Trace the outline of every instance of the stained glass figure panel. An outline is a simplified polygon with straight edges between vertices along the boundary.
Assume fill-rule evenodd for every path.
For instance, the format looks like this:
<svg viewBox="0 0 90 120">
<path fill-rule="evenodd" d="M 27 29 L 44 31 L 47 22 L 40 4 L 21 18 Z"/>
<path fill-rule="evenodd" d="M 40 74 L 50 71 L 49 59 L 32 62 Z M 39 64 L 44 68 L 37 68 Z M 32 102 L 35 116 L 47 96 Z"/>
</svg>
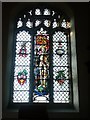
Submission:
<svg viewBox="0 0 90 120">
<path fill-rule="evenodd" d="M 68 66 L 68 56 L 66 55 L 62 55 L 62 57 L 61 59 L 59 55 L 55 55 L 54 53 L 53 58 L 53 66 Z"/>
<path fill-rule="evenodd" d="M 17 33 L 16 40 L 17 41 L 31 41 L 31 36 L 27 30 L 27 33 L 24 29 L 23 31 L 19 31 L 19 33 Z"/>
<path fill-rule="evenodd" d="M 46 34 L 38 34 L 40 35 L 36 35 L 34 46 L 34 72 L 35 86 L 33 96 L 33 102 L 38 102 L 36 101 L 41 102 L 49 102 L 49 90 L 48 86 L 49 76 L 49 38 L 48 40 L 49 36 Z"/>
</svg>

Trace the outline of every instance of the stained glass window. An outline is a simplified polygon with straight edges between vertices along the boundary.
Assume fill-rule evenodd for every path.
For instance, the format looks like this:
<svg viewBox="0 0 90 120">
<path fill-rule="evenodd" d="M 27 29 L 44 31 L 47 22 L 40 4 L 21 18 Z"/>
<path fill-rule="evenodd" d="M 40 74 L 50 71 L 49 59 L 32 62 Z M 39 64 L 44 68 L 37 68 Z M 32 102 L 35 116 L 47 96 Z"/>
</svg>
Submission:
<svg viewBox="0 0 90 120">
<path fill-rule="evenodd" d="M 50 101 L 53 101 L 53 103 L 70 103 L 71 101 L 71 90 L 70 92 L 71 86 L 71 71 L 70 64 L 71 66 L 70 59 L 70 40 L 69 35 L 70 23 L 68 18 L 63 19 L 60 18 L 64 17 L 64 15 L 59 13 L 59 14 L 55 11 L 51 10 L 47 8 L 36 8 L 36 9 L 24 11 L 24 13 L 22 16 L 18 17 L 16 25 L 15 47 L 15 56 L 14 67 L 13 72 L 14 70 L 13 89 L 13 102 L 16 103 L 28 103 L 32 101 L 34 103 L 50 103 Z M 52 88 L 52 92 L 51 94 L 51 90 Z"/>
</svg>

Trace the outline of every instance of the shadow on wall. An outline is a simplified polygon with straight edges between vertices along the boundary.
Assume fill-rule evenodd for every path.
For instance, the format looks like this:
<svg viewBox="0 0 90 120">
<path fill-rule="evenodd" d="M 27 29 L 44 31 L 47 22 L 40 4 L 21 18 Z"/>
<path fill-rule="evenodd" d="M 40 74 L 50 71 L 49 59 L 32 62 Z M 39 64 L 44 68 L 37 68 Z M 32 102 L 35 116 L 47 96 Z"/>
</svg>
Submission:
<svg viewBox="0 0 90 120">
<path fill-rule="evenodd" d="M 38 105 L 33 106 L 35 105 L 32 105 L 28 106 L 24 106 L 20 107 L 18 115 L 18 119 L 21 120 L 37 120 L 35 119 L 40 120 L 46 119 L 44 120 L 49 120 L 48 116 L 47 109 L 45 106 L 41 105 L 38 106 Z"/>
</svg>

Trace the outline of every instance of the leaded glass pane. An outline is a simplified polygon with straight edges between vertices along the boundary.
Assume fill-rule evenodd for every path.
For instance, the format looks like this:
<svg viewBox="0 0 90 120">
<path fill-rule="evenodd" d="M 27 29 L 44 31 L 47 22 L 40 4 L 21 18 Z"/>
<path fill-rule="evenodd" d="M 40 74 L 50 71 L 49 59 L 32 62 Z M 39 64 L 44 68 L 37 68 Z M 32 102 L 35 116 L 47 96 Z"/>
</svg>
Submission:
<svg viewBox="0 0 90 120">
<path fill-rule="evenodd" d="M 69 53 L 68 49 L 69 50 L 68 46 L 69 42 L 68 44 L 68 38 L 65 34 L 64 32 L 58 31 L 59 32 L 55 32 L 55 34 L 53 36 L 53 102 L 56 103 L 69 103 L 70 101 L 70 94 L 69 96 L 70 90 L 70 84 L 69 86 L 70 75 L 69 70 L 70 72 L 70 68 L 69 65 L 70 67 L 69 57 Z"/>
<path fill-rule="evenodd" d="M 26 25 L 28 28 L 32 28 L 33 26 L 33 22 L 29 21 L 31 20 L 29 18 L 27 22 L 26 21 Z"/>
<path fill-rule="evenodd" d="M 29 33 L 25 31 L 19 31 L 19 33 L 17 33 L 16 40 L 16 52 L 15 52 L 16 54 L 15 59 L 14 74 L 13 90 L 13 102 L 29 102 L 29 96 L 30 92 L 29 94 L 30 84 L 30 63 L 31 47 L 31 37 Z"/>
</svg>

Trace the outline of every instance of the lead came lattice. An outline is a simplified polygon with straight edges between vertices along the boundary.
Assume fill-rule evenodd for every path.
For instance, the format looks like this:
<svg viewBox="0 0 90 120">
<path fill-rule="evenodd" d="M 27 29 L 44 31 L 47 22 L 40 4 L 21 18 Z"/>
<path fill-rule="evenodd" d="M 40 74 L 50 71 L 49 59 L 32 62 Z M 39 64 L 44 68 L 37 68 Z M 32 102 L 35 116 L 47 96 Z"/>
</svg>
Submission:
<svg viewBox="0 0 90 120">
<path fill-rule="evenodd" d="M 68 50 L 67 41 L 68 43 L 67 36 L 63 33 L 65 32 L 57 31 L 59 32 L 55 32 L 55 34 L 53 36 L 53 99 L 54 103 L 68 103 L 69 101 L 69 93 L 70 91 L 69 87 L 70 89 L 69 82 L 69 67 L 68 54 Z M 59 50 L 59 54 L 57 54 L 57 52 L 55 51 Z"/>
</svg>

